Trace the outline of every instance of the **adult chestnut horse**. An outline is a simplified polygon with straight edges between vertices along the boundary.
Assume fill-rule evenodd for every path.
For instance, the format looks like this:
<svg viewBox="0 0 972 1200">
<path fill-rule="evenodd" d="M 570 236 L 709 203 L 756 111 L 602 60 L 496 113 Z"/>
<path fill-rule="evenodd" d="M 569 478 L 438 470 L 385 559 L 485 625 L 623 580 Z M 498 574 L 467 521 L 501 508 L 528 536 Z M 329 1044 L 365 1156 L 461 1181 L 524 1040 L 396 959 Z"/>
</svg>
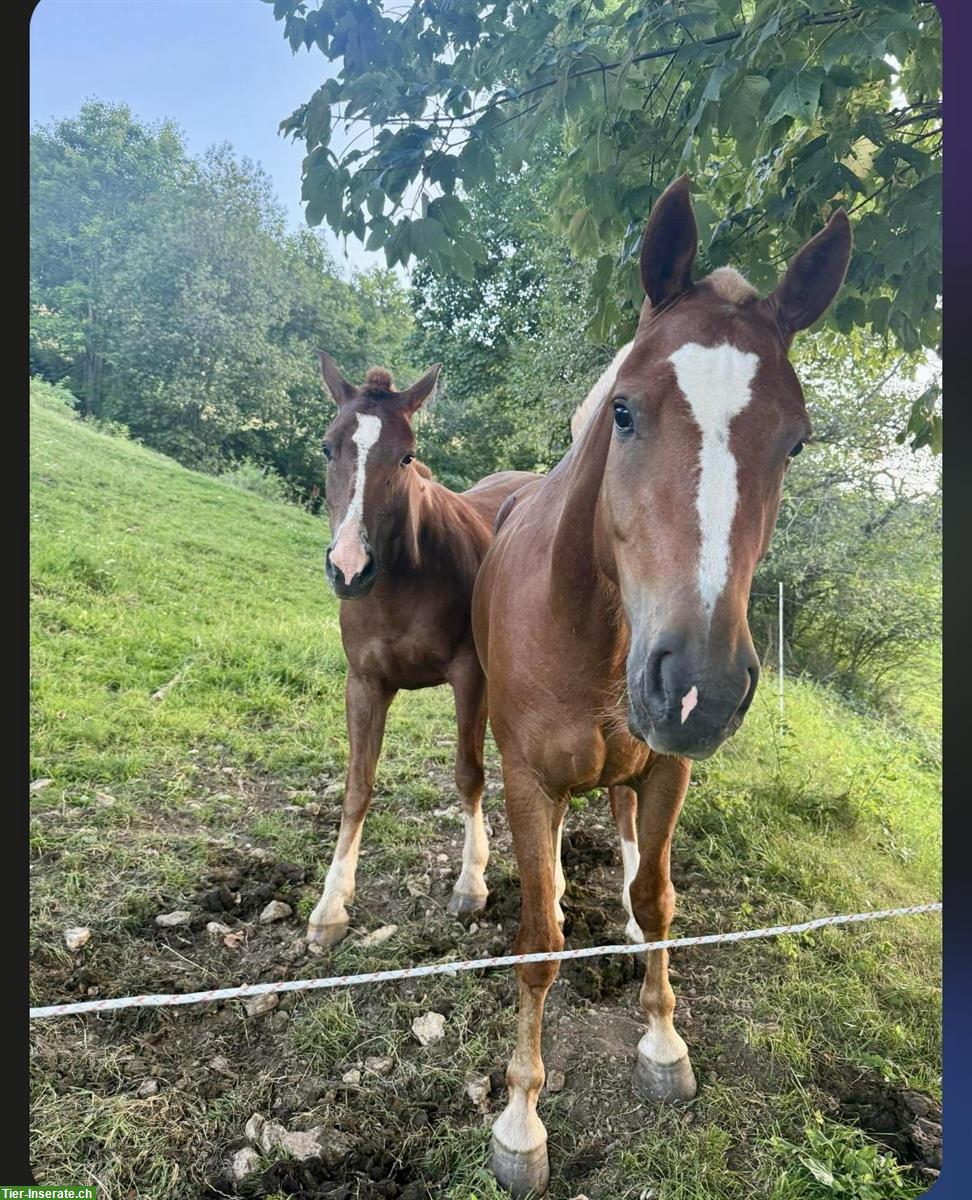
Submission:
<svg viewBox="0 0 972 1200">
<path fill-rule="evenodd" d="M 309 919 L 308 942 L 323 947 L 337 943 L 347 931 L 363 822 L 369 807 L 388 709 L 398 689 L 418 689 L 448 682 L 453 688 L 459 737 L 454 779 L 464 808 L 465 834 L 462 866 L 448 909 L 455 914 L 483 907 L 487 896 L 484 872 L 489 852 L 481 810 L 485 724 L 485 683 L 471 633 L 470 608 L 474 578 L 491 539 L 497 511 L 510 492 L 536 476 L 523 472 L 495 473 L 460 495 L 433 481 L 430 471 L 415 458 L 416 441 L 410 420 L 434 388 L 440 368 L 435 366 L 410 388 L 396 392 L 389 372 L 372 367 L 359 389 L 344 379 L 333 359 L 319 351 L 323 378 L 339 409 L 325 434 L 326 502 L 333 536 L 325 558 L 327 578 L 340 601 L 340 626 L 347 659 L 346 706 L 350 752 L 339 836 L 322 897 Z"/>
<path fill-rule="evenodd" d="M 473 632 L 487 676 L 490 723 L 502 756 L 506 803 L 521 878 L 522 908 L 515 953 L 559 951 L 564 941 L 557 917 L 562 882 L 557 863 L 559 835 L 569 794 L 607 786 L 624 838 L 624 797 L 633 793 L 630 937 L 645 941 L 666 938 L 675 904 L 668 863 L 673 832 L 689 781 L 691 759 L 708 756 L 739 727 L 757 686 L 758 664 L 746 618 L 752 575 L 771 538 L 787 465 L 810 432 L 801 387 L 787 357 L 793 335 L 822 315 L 841 286 L 851 250 L 850 226 L 842 209 L 796 256 L 776 290 L 764 299 L 737 272 L 724 268 L 693 284 L 698 235 L 685 176 L 669 187 L 652 210 L 641 246 L 641 277 L 647 297 L 635 337 L 574 423 L 577 441 L 549 475 L 524 487 L 500 512 L 498 532 L 480 571 L 473 598 Z M 545 1077 L 541 1054 L 541 1013 L 558 964 L 538 963 L 520 967 L 517 1044 L 507 1072 L 509 1103 L 493 1126 L 492 1165 L 497 1178 L 516 1195 L 545 1190 L 549 1176 L 545 1131 L 535 1107 Z M 649 1098 L 676 1102 L 691 1098 L 697 1089 L 684 1042 L 675 1029 L 666 951 L 647 954 L 640 998 L 648 1029 L 639 1043 L 634 1085 Z"/>
</svg>

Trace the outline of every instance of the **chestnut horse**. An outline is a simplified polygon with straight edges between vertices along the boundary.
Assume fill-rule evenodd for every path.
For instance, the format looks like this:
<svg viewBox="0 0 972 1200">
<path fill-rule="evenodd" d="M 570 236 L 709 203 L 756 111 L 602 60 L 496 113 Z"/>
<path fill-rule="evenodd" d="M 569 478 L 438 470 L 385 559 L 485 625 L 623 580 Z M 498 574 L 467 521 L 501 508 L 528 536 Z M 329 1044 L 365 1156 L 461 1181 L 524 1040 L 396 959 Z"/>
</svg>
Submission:
<svg viewBox="0 0 972 1200">
<path fill-rule="evenodd" d="M 482 565 L 472 600 L 475 638 L 488 681 L 489 720 L 501 753 L 506 805 L 520 873 L 523 906 L 515 953 L 558 951 L 564 946 L 557 910 L 564 885 L 558 862 L 560 833 L 569 794 L 607 786 L 624 841 L 631 915 L 628 933 L 638 941 L 666 938 L 675 905 L 669 867 L 672 834 L 688 786 L 692 759 L 707 757 L 738 728 L 753 698 L 759 669 L 746 617 L 752 576 L 770 541 L 788 463 L 810 432 L 801 388 L 787 357 L 792 337 L 823 314 L 842 284 L 851 247 L 850 223 L 842 210 L 795 256 L 778 288 L 765 298 L 731 268 L 693 282 L 698 236 L 686 176 L 659 197 L 645 229 L 640 260 L 645 299 L 635 339 L 616 359 L 573 424 L 577 441 L 550 474 L 520 489 L 500 512 L 497 535 Z M 559 969 L 556 962 L 520 966 L 517 1043 L 507 1072 L 509 1103 L 492 1128 L 492 1167 L 499 1181 L 517 1196 L 545 1190 L 549 1175 L 545 1129 L 536 1112 L 542 1083 L 541 1028 L 545 997 Z M 675 1030 L 666 951 L 647 953 L 640 1002 L 648 1028 L 639 1044 L 633 1085 L 648 1098 L 676 1102 L 690 1099 L 697 1090 L 685 1043 Z"/>
<path fill-rule="evenodd" d="M 429 470 L 415 458 L 416 442 L 410 419 L 434 388 L 440 368 L 435 366 L 410 388 L 396 392 L 389 372 L 372 367 L 359 389 L 345 380 L 331 357 L 319 351 L 323 378 L 339 409 L 325 434 L 326 502 L 333 537 L 325 557 L 326 575 L 340 603 L 340 628 L 347 658 L 346 707 L 350 752 L 339 837 L 322 896 L 309 921 L 307 942 L 324 948 L 338 942 L 347 931 L 363 822 L 370 803 L 387 711 L 397 691 L 450 683 L 454 693 L 459 740 L 454 777 L 464 810 L 465 832 L 462 867 L 448 908 L 453 914 L 481 909 L 488 896 L 484 875 L 489 850 L 481 810 L 485 724 L 485 683 L 471 633 L 470 608 L 474 579 L 489 543 L 498 509 L 511 491 L 537 476 L 515 471 L 493 474 L 460 495 L 434 481 Z"/>
</svg>

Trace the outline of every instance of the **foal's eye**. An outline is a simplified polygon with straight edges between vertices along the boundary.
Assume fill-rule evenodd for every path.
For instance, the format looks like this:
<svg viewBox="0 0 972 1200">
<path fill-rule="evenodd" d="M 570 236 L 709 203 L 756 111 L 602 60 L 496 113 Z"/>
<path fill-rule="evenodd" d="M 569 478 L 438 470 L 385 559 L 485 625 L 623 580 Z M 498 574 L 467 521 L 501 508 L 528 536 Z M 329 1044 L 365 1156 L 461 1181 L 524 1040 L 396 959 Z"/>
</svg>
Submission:
<svg viewBox="0 0 972 1200">
<path fill-rule="evenodd" d="M 613 407 L 615 427 L 620 431 L 626 432 L 633 428 L 633 420 L 629 410 L 622 402 L 615 402 Z"/>
<path fill-rule="evenodd" d="M 329 461 L 332 459 L 332 449 L 330 444 L 326 441 L 322 443 L 322 450 L 325 458 Z"/>
<path fill-rule="evenodd" d="M 401 465 L 404 467 L 409 465 L 414 459 L 414 455 L 410 453 L 404 456 L 401 461 Z"/>
<path fill-rule="evenodd" d="M 800 441 L 793 447 L 789 453 L 789 458 L 794 458 L 801 453 L 804 447 L 804 442 Z"/>
</svg>

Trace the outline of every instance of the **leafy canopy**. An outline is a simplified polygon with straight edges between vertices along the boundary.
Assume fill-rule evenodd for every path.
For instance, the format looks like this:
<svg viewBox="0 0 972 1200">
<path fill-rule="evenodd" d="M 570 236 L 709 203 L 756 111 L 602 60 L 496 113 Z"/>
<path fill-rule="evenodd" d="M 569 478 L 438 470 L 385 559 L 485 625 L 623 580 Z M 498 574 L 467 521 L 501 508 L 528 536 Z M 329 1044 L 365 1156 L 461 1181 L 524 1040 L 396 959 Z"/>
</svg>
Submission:
<svg viewBox="0 0 972 1200">
<path fill-rule="evenodd" d="M 528 162 L 551 130 L 558 141 L 557 186 L 550 210 L 553 231 L 565 232 L 574 254 L 596 260 L 587 307 L 591 335 L 616 343 L 633 329 L 641 297 L 635 258 L 645 217 L 658 193 L 683 170 L 692 173 L 706 270 L 732 260 L 762 289 L 773 285 L 786 261 L 839 204 L 854 214 L 855 250 L 847 283 L 828 320 L 843 332 L 863 326 L 910 353 L 939 344 L 941 141 L 941 26 L 935 6 L 915 0 L 497 0 L 417 0 L 406 7 L 386 7 L 377 0 L 269 0 L 294 51 L 314 48 L 342 67 L 284 122 L 281 129 L 307 143 L 302 175 L 307 220 L 385 251 L 389 266 L 416 260 L 436 272 L 472 279 L 486 252 L 467 200 L 478 187 Z"/>
</svg>

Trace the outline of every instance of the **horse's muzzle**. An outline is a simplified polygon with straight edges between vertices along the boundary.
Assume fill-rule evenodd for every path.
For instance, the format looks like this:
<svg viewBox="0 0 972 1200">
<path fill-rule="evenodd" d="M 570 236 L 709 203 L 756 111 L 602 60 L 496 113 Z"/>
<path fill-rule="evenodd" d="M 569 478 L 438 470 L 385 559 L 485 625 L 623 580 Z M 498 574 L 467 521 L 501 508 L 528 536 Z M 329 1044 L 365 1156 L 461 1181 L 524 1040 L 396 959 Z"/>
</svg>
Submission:
<svg viewBox="0 0 972 1200">
<path fill-rule="evenodd" d="M 657 645 L 637 667 L 629 656 L 628 673 L 629 712 L 628 721 L 630 732 L 657 752 L 697 759 L 707 758 L 739 728 L 754 696 L 759 676 L 759 662 L 751 650 L 743 651 L 735 661 L 717 664 L 705 661 L 690 651 L 667 646 L 664 639 L 659 639 Z"/>
<path fill-rule="evenodd" d="M 331 547 L 328 547 L 325 557 L 325 571 L 328 581 L 337 597 L 341 599 L 353 599 L 365 597 L 372 589 L 378 574 L 378 564 L 374 555 L 368 547 L 366 561 L 362 569 L 348 581 L 340 569 L 331 560 Z"/>
</svg>

